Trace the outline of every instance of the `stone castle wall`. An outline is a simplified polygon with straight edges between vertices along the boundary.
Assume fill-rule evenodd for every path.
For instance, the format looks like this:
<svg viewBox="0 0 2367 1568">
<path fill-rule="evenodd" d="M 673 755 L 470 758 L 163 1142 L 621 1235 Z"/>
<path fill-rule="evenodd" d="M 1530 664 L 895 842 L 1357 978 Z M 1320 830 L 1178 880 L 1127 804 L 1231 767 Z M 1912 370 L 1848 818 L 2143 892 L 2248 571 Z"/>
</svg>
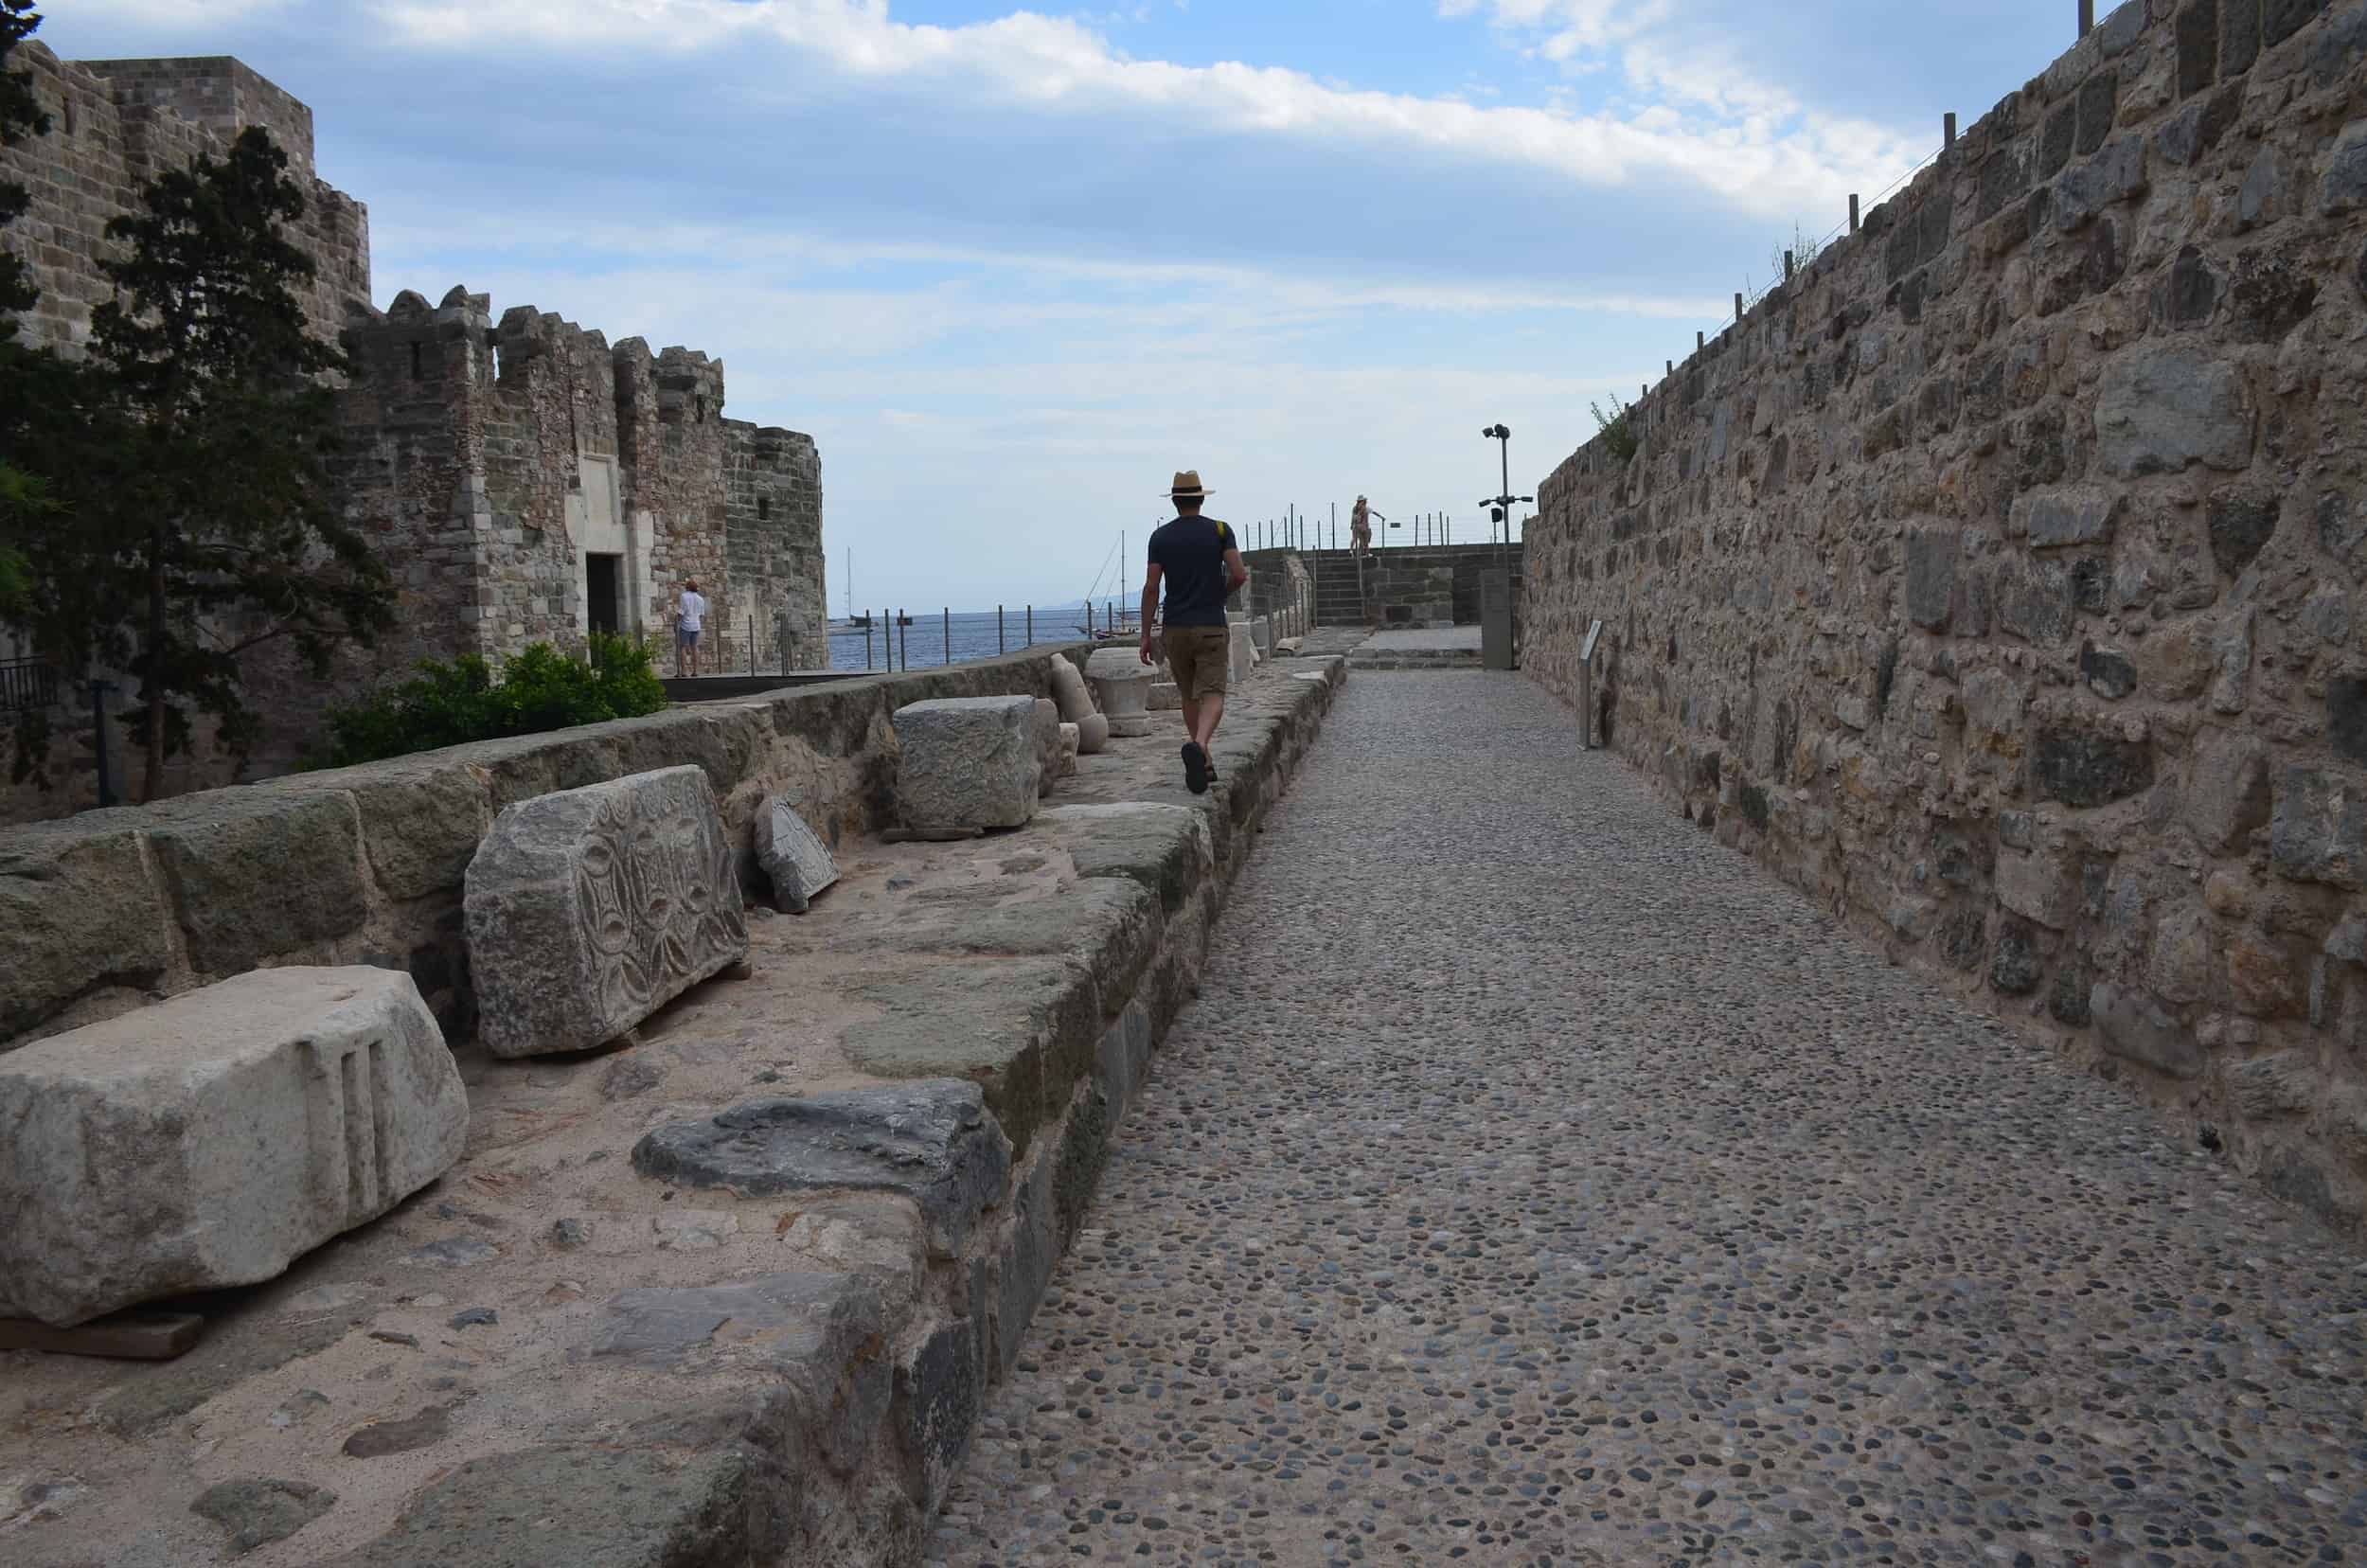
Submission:
<svg viewBox="0 0 2367 1568">
<path fill-rule="evenodd" d="M 308 196 L 298 239 L 320 269 L 306 306 L 315 333 L 334 342 L 348 300 L 368 300 L 370 283 L 367 216 L 365 205 L 316 178 L 311 109 L 244 65 L 227 58 L 64 62 L 36 41 L 11 53 L 10 67 L 24 71 L 51 122 L 50 133 L 0 151 L 0 178 L 24 184 L 32 201 L 27 213 L 0 233 L 0 247 L 27 259 L 43 298 L 21 321 L 31 343 L 76 347 L 87 338 L 92 312 L 113 294 L 98 265 L 119 249 L 103 236 L 107 221 L 133 208 L 140 187 L 162 172 L 187 166 L 200 153 L 222 154 L 244 125 L 262 124 L 290 158 L 290 174 Z"/>
<path fill-rule="evenodd" d="M 1612 745 L 1662 779 L 1688 815 L 1895 948 L 2179 1107 L 2284 1196 L 2356 1221 L 2367 1203 L 2367 4 L 2297 0 L 2133 0 L 1970 130 L 1912 184 L 1634 406 L 1641 449 L 1623 466 L 1598 437 L 1547 480 L 1526 553 L 1524 667 L 1553 690 L 1575 697 L 1577 647 L 1591 617 L 1607 622 L 1594 689 Z"/>
<path fill-rule="evenodd" d="M 383 313 L 372 307 L 366 209 L 314 177 L 311 110 L 232 58 L 64 62 L 35 43 L 13 56 L 53 118 L 51 134 L 0 152 L 0 175 L 27 185 L 33 206 L 0 241 L 30 260 L 43 299 L 23 324 L 28 341 L 72 348 L 87 338 L 92 310 L 113 294 L 99 269 L 107 220 L 132 208 L 141 184 L 205 152 L 220 153 L 245 125 L 269 128 L 311 198 L 297 238 L 320 267 L 307 308 L 315 333 L 343 345 L 354 363 L 340 394 L 342 505 L 349 521 L 375 541 L 397 579 L 397 624 L 375 650 L 344 649 L 325 679 L 299 668 L 287 650 L 269 644 L 246 657 L 247 690 L 265 730 L 248 769 L 263 776 L 291 768 L 320 739 L 326 708 L 409 672 L 419 659 L 474 653 L 497 659 L 538 640 L 578 649 L 596 625 L 668 641 L 678 586 L 695 579 L 713 607 L 709 643 L 727 642 L 737 666 L 752 621 L 763 663 L 774 658 L 774 615 L 792 609 L 818 629 L 826 614 L 819 455 L 810 436 L 724 419 L 724 365 L 701 352 L 627 339 L 612 349 L 602 335 L 522 305 L 492 318 L 490 299 L 456 287 L 436 307 L 406 290 Z M 96 803 L 86 709 L 79 692 L 52 719 L 68 737 L 61 789 L 0 786 L 0 822 L 60 815 Z M 176 760 L 169 776 L 175 793 L 230 780 L 233 758 L 204 755 Z M 596 604 L 590 557 L 613 557 L 615 600 Z M 828 657 L 818 635 L 800 651 L 807 666 Z"/>
</svg>

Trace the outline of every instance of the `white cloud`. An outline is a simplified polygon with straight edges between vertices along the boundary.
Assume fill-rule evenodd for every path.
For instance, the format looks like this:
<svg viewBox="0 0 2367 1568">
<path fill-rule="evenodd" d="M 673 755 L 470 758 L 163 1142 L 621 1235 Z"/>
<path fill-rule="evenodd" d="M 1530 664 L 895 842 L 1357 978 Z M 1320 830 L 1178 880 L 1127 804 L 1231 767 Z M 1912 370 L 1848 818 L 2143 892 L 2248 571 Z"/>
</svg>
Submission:
<svg viewBox="0 0 2367 1568">
<path fill-rule="evenodd" d="M 1578 52 L 1624 45 L 1632 80 L 1711 112 L 1677 116 L 1651 106 L 1581 114 L 1535 106 L 1478 106 L 1446 98 L 1332 86 L 1303 71 L 1228 61 L 1200 67 L 1130 57 L 1081 22 L 1021 11 L 953 28 L 895 21 L 885 0 L 377 0 L 376 12 L 396 40 L 418 48 L 612 51 L 669 55 L 786 50 L 873 89 L 893 83 L 942 103 L 1023 110 L 1039 116 L 1119 116 L 1172 128 L 1183 110 L 1199 131 L 1431 154 L 1539 169 L 1589 187 L 1625 187 L 1679 181 L 1744 212 L 1771 217 L 1835 205 L 1841 195 L 1910 167 L 1916 153 L 1879 127 L 1801 113 L 1781 95 L 1657 45 L 1633 46 L 1666 16 L 1667 0 L 1486 0 L 1499 26 L 1539 31 L 1546 46 Z M 1448 0 L 1449 9 L 1473 9 L 1480 0 Z"/>
<path fill-rule="evenodd" d="M 234 22 L 300 4 L 302 0 L 83 0 L 74 8 L 78 20 L 101 20 L 117 24 L 196 33 L 218 31 Z"/>
</svg>

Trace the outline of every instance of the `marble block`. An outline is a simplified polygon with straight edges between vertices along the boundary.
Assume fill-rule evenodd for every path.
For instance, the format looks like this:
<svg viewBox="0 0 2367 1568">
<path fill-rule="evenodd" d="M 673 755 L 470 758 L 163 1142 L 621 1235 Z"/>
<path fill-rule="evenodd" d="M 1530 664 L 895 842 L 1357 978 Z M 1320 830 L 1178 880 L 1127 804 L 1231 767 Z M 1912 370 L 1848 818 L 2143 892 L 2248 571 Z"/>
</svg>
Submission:
<svg viewBox="0 0 2367 1568">
<path fill-rule="evenodd" d="M 704 773 L 683 765 L 519 801 L 503 811 L 470 864 L 465 880 L 464 915 L 482 1043 L 499 1057 L 588 1050 L 616 1038 L 698 982 L 747 959 L 749 945 L 733 852 Z"/>
<path fill-rule="evenodd" d="M 0 1313 L 67 1327 L 156 1297 L 270 1280 L 310 1249 L 385 1213 L 454 1164 L 469 1130 L 466 1094 L 437 1025 L 406 972 L 359 966 L 261 969 L 0 1055 Z"/>
<path fill-rule="evenodd" d="M 1026 695 L 928 700 L 900 707 L 892 718 L 899 747 L 897 793 L 903 825 L 918 831 L 1023 826 L 1035 813 L 1041 780 L 1035 728 L 1035 699 Z"/>
</svg>

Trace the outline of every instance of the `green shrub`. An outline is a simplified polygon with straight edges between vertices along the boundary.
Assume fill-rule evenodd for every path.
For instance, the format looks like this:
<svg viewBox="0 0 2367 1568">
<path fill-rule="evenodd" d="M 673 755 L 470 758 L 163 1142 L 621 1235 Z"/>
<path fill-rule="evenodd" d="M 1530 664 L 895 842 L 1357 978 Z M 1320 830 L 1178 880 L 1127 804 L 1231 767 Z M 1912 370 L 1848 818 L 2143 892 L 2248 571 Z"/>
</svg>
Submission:
<svg viewBox="0 0 2367 1568">
<path fill-rule="evenodd" d="M 1598 404 L 1591 402 L 1590 409 L 1607 447 L 1619 462 L 1624 464 L 1633 456 L 1638 449 L 1639 441 L 1632 429 L 1629 417 L 1631 410 L 1621 402 L 1615 393 L 1610 397 L 1616 414 L 1607 417 Z"/>
<path fill-rule="evenodd" d="M 345 766 L 477 740 L 543 732 L 656 712 L 669 701 L 653 667 L 653 648 L 633 640 L 595 633 L 588 661 L 564 654 L 546 643 L 532 643 L 506 662 L 497 680 L 484 657 L 466 653 L 450 662 L 422 660 L 416 677 L 377 692 L 358 704 L 329 710 L 327 743 L 315 765 Z"/>
</svg>

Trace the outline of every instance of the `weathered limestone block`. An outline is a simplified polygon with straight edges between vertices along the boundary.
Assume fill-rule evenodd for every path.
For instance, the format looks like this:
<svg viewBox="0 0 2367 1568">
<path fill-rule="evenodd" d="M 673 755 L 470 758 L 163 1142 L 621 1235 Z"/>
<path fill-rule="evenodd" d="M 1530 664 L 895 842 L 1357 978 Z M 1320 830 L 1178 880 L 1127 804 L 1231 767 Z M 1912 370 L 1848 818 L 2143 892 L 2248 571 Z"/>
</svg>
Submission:
<svg viewBox="0 0 2367 1568">
<path fill-rule="evenodd" d="M 633 1167 L 645 1176 L 703 1187 L 723 1187 L 744 1196 L 853 1188 L 904 1193 L 918 1205 L 934 1252 L 955 1256 L 986 1209 L 999 1201 L 1010 1169 L 1011 1149 L 974 1081 L 941 1079 L 739 1103 L 709 1117 L 663 1126 L 644 1136 L 632 1150 Z"/>
<path fill-rule="evenodd" d="M 1148 710 L 1153 712 L 1180 710 L 1182 704 L 1179 686 L 1172 681 L 1153 683 L 1148 691 L 1146 705 Z"/>
<path fill-rule="evenodd" d="M 2098 981 L 2090 991 L 2089 1009 L 2106 1049 L 2114 1055 L 2143 1063 L 2175 1078 L 2191 1078 L 2200 1076 L 2206 1064 L 2205 1053 L 2191 1032 L 2140 994 Z"/>
<path fill-rule="evenodd" d="M 1273 619 L 1270 616 L 1259 616 L 1253 619 L 1250 623 L 1254 644 L 1261 656 L 1271 657 L 1274 641 Z"/>
<path fill-rule="evenodd" d="M 453 1165 L 466 1143 L 467 1097 L 440 1031 L 408 975 L 385 969 L 284 967 L 251 971 L 122 1017 L 53 1037 L 0 1058 L 0 1312 L 68 1326 L 160 1295 L 268 1280 L 311 1248 L 384 1213 Z"/>
<path fill-rule="evenodd" d="M 2267 751 L 2259 739 L 2239 732 L 2210 729 L 2197 739 L 2183 805 L 2185 820 L 2200 845 L 2216 853 L 2234 849 L 2270 819 L 2271 796 Z"/>
<path fill-rule="evenodd" d="M 749 944 L 731 848 L 704 773 L 685 765 L 520 801 L 503 811 L 467 870 L 464 913 L 483 1043 L 503 1058 L 590 1049 L 622 1034 L 691 986 L 747 957 Z"/>
<path fill-rule="evenodd" d="M 769 797 L 756 817 L 754 827 L 755 850 L 759 864 L 773 882 L 775 909 L 782 913 L 805 913 L 811 900 L 840 878 L 835 859 L 786 796 L 776 794 Z"/>
<path fill-rule="evenodd" d="M 1106 648 L 1095 650 L 1089 659 L 1087 672 L 1100 709 L 1110 722 L 1111 735 L 1133 738 L 1150 733 L 1147 704 L 1154 670 L 1142 663 L 1138 652 L 1131 649 Z"/>
<path fill-rule="evenodd" d="M 167 899 L 151 880 L 138 834 L 120 812 L 94 812 L 78 819 L 12 829 L 0 852 L 0 1040 L 52 1017 L 82 994 L 103 984 L 144 988 L 169 969 L 172 953 Z"/>
<path fill-rule="evenodd" d="M 2367 887 L 2367 783 L 2356 775 L 2297 764 L 2285 767 L 2276 777 L 2269 828 L 2271 859 L 2278 873 L 2297 881 L 2323 882 L 2356 891 Z"/>
<path fill-rule="evenodd" d="M 2022 534 L 2033 550 L 2106 543 L 2111 540 L 2117 517 L 2126 505 L 2126 497 L 2092 486 L 2035 491 L 2016 499 L 2011 513 L 2016 531 Z"/>
<path fill-rule="evenodd" d="M 1063 777 L 1072 776 L 1077 773 L 1081 739 L 1079 726 L 1072 723 L 1062 723 L 1058 726 L 1058 752 L 1056 762 L 1055 776 Z"/>
<path fill-rule="evenodd" d="M 1064 657 L 1055 659 L 1050 666 L 1053 694 L 1062 722 L 1077 723 L 1096 711 L 1084 675 L 1071 660 Z"/>
<path fill-rule="evenodd" d="M 1090 712 L 1075 724 L 1078 737 L 1077 751 L 1084 755 L 1097 754 L 1105 749 L 1110 736 L 1109 722 L 1106 717 L 1096 712 Z"/>
<path fill-rule="evenodd" d="M 1235 621 L 1230 624 L 1229 681 L 1236 684 L 1246 682 L 1254 671 L 1257 658 L 1252 627 L 1246 621 Z"/>
<path fill-rule="evenodd" d="M 2254 416 L 2238 366 L 2198 348 L 2168 345 L 2126 350 L 2107 363 L 2094 413 L 2099 460 L 2108 472 L 2122 477 L 2178 472 L 2193 461 L 2218 470 L 2238 470 L 2250 461 Z"/>
<path fill-rule="evenodd" d="M 1031 820 L 1037 805 L 1039 766 L 1034 737 L 1034 698 L 1023 696 L 931 699 L 899 707 L 892 718 L 900 752 L 897 791 L 901 817 L 906 827 L 921 830 L 1019 827 Z"/>
<path fill-rule="evenodd" d="M 2077 867 L 2059 852 L 2044 851 L 2034 854 L 2009 853 L 1999 856 L 1995 871 L 1995 890 L 2000 904 L 2049 929 L 2063 930 L 2070 924 L 2079 900 Z"/>
</svg>

